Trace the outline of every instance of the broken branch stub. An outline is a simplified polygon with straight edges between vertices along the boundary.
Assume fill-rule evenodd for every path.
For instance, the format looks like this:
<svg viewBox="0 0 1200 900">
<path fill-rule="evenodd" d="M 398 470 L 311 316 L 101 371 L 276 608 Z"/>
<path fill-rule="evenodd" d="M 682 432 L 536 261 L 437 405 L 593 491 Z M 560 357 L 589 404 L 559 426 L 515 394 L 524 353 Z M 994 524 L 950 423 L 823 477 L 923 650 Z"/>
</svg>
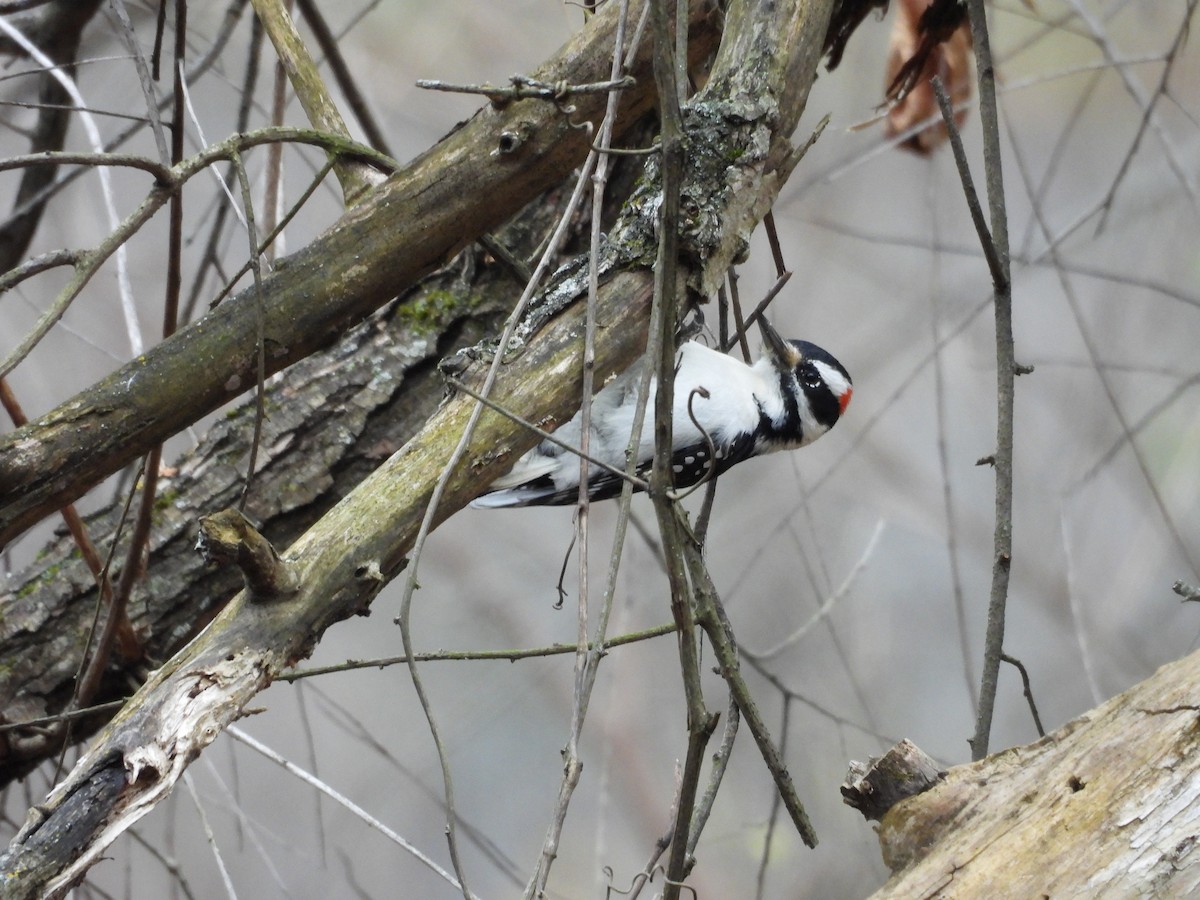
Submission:
<svg viewBox="0 0 1200 900">
<path fill-rule="evenodd" d="M 234 508 L 227 508 L 217 513 L 200 517 L 199 532 L 195 548 L 209 566 L 234 564 L 241 570 L 250 598 L 256 600 L 267 600 L 294 594 L 298 589 L 298 579 L 292 566 L 278 554 L 273 545 L 261 534 L 244 514 Z"/>
</svg>

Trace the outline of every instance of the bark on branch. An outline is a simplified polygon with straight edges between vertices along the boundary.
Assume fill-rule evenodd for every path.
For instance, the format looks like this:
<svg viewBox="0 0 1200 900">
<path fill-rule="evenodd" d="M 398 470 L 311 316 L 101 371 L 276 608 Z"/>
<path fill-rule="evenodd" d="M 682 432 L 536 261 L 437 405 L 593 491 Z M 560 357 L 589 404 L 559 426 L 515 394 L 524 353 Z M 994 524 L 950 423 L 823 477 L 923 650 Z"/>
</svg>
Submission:
<svg viewBox="0 0 1200 900">
<path fill-rule="evenodd" d="M 416 436 L 315 524 L 283 555 L 300 582 L 295 598 L 267 603 L 252 603 L 244 591 L 222 610 L 203 633 L 149 679 L 29 821 L 0 860 L 0 877 L 33 893 L 60 894 L 85 873 L 112 840 L 169 792 L 191 760 L 240 714 L 248 701 L 289 665 L 306 655 L 327 626 L 347 616 L 365 611 L 383 584 L 401 570 L 435 485 L 475 403 L 459 395 L 443 406 Z M 684 187 L 687 221 L 680 224 L 690 286 L 703 295 L 744 251 L 750 232 L 771 205 L 799 156 L 789 140 L 814 80 L 832 2 L 792 3 L 782 24 L 745 3 L 735 3 L 728 16 L 734 34 L 704 95 L 689 107 L 686 123 L 692 153 Z M 632 362 L 643 350 L 651 287 L 655 185 L 649 176 L 627 206 L 627 217 L 614 229 L 596 316 L 607 326 L 596 333 L 597 382 Z M 503 367 L 492 398 L 527 419 L 564 421 L 579 404 L 582 309 L 570 305 L 527 344 L 523 353 Z M 436 516 L 439 521 L 465 504 L 536 440 L 500 414 L 488 412 L 481 419 L 465 464 L 453 473 Z M 46 863 L 42 839 L 72 821 L 73 797 L 90 796 L 88 822 L 73 826 L 68 851 Z M 358 210 L 318 243 L 342 240 L 363 222 Z M 568 271 L 550 293 L 569 301 L 579 293 Z M 372 283 L 379 273 L 347 274 L 356 289 Z M 118 766 L 126 778 L 112 790 L 112 772 Z M 290 265 L 274 278 L 289 278 Z"/>
<path fill-rule="evenodd" d="M 398 281 L 386 290 L 401 295 L 397 304 L 345 336 L 340 343 L 293 365 L 285 381 L 269 386 L 259 469 L 247 511 L 276 546 L 287 547 L 391 453 L 410 439 L 439 403 L 445 386 L 433 367 L 442 355 L 491 333 L 518 293 L 507 271 L 474 254 L 459 267 L 423 278 L 409 291 Z M 240 584 L 235 570 L 207 570 L 192 551 L 196 516 L 236 503 L 253 425 L 253 407 L 244 407 L 219 421 L 197 448 L 175 463 L 177 471 L 162 479 L 145 578 L 136 587 L 129 611 L 147 658 L 113 660 L 94 703 L 127 697 L 129 683 L 140 681 L 147 661 L 155 664 L 170 657 L 216 614 Z M 70 700 L 84 640 L 95 613 L 96 585 L 69 541 L 57 541 L 43 550 L 34 566 L 0 596 L 0 750 L 0 785 L 20 777 L 61 748 L 65 729 L 41 720 L 64 709 Z M 369 253 L 401 258 L 408 253 L 403 241 L 423 224 L 417 219 L 406 232 L 355 249 L 349 257 L 310 260 L 314 282 L 330 285 Z M 556 201 L 552 191 L 544 205 L 529 207 L 497 237 L 524 258 L 548 230 Z M 690 49 L 697 61 L 710 55 L 716 44 L 717 23 L 698 17 L 704 3 L 696 1 Z M 120 515 L 119 503 L 88 519 L 90 532 L 102 547 L 110 541 Z M 565 178 L 574 157 L 556 152 L 543 156 L 537 180 Z M 456 241 L 479 236 L 493 212 L 486 210 L 463 219 Z M 74 721 L 71 736 L 76 741 L 94 732 L 109 714 Z M 186 370 L 168 392 L 184 407 L 192 401 Z M 646 88 L 639 87 L 619 124 L 624 136 L 632 113 L 646 104 Z M 573 58 L 543 67 L 583 78 L 582 61 Z M 151 385 L 139 377 L 130 387 L 134 407 L 152 402 L 138 400 Z M 90 484 L 96 470 L 81 470 L 59 478 Z M 496 191 L 471 195 L 471 202 L 482 207 L 496 202 Z M 127 425 L 162 431 L 154 421 L 126 421 Z M 0 448 L 0 486 L 10 459 Z M 22 435 L 37 443 L 36 423 Z M 169 359 L 156 364 L 169 377 Z M 482 145 L 483 168 L 492 146 Z M 198 341 L 183 356 L 204 350 Z M 207 317 L 192 330 L 209 329 Z M 11 498 L 0 487 L 0 504 Z M 528 183 L 513 188 L 523 197 Z M 440 144 L 426 158 L 445 152 Z M 35 728 L 14 727 L 33 720 Z M 517 200 L 507 194 L 500 206 Z"/>
<path fill-rule="evenodd" d="M 193 758 L 240 714 L 246 703 L 286 667 L 308 654 L 324 630 L 336 621 L 366 610 L 378 590 L 400 570 L 442 469 L 458 441 L 474 400 L 457 396 L 439 410 L 421 432 L 316 524 L 284 556 L 299 576 L 300 588 L 293 598 L 261 604 L 241 592 L 189 646 L 158 670 L 100 735 L 72 772 L 33 814 L 0 861 L 0 885 L 20 883 L 29 896 L 60 893 L 85 872 L 114 838 L 166 796 Z M 581 377 L 579 333 L 582 310 L 575 307 L 559 318 L 516 360 L 504 367 L 494 397 L 528 419 L 568 418 L 577 402 Z M 628 366 L 641 352 L 651 290 L 649 272 L 614 276 L 602 293 L 600 314 L 609 325 L 596 341 L 597 371 L 610 372 Z M 438 520 L 463 506 L 536 440 L 506 418 L 487 411 L 478 426 L 469 463 L 456 472 L 446 492 Z M 91 826 L 72 828 L 70 862 L 57 855 L 45 871 L 32 867 L 44 860 L 40 835 L 47 828 L 63 830 L 63 818 L 75 815 L 71 798 L 93 792 Z M 93 788 L 96 777 L 108 781 L 115 759 L 124 767 L 125 783 L 119 792 Z"/>
<path fill-rule="evenodd" d="M 145 452 L 253 386 L 255 379 L 257 319 L 260 303 L 264 311 L 268 374 L 275 373 L 329 343 L 482 234 L 498 226 L 547 189 L 559 183 L 589 150 L 588 131 L 574 126 L 603 116 L 604 94 L 574 96 L 570 115 L 541 100 L 525 100 L 499 108 L 488 106 L 395 176 L 308 246 L 282 262 L 258 292 L 250 287 L 145 354 L 29 425 L 0 438 L 0 546 Z M 593 82 L 607 77 L 616 7 L 611 3 L 534 76 L 548 82 Z M 646 52 L 631 70 L 638 83 L 622 100 L 621 123 L 626 125 L 651 106 L 654 94 Z M 697 59 L 715 47 L 716 29 L 702 0 L 691 2 Z"/>
</svg>

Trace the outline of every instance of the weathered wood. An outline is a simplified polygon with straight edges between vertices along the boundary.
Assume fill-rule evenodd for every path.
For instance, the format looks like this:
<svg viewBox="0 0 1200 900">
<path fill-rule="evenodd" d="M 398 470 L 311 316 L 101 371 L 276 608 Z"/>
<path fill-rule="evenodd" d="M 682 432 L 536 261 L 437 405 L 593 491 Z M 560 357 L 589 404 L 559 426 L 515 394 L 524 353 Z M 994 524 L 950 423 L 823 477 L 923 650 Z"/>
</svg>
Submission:
<svg viewBox="0 0 1200 900">
<path fill-rule="evenodd" d="M 264 601 L 285 598 L 297 590 L 297 578 L 292 566 L 280 556 L 274 547 L 238 509 L 228 507 L 216 513 L 200 517 L 199 532 L 195 549 L 209 566 L 234 565 L 242 572 L 246 590 L 251 598 Z"/>
<path fill-rule="evenodd" d="M 1200 832 L 1200 655 L 1195 652 L 1033 744 L 997 753 L 979 762 L 950 769 L 940 784 L 893 807 L 883 818 L 878 832 L 884 859 L 895 874 L 873 899 L 928 897 L 1192 897 L 1200 893 L 1200 853 L 1195 852 Z"/>
<path fill-rule="evenodd" d="M 43 827 L 37 829 L 28 842 L 22 868 L 5 871 L 0 877 L 0 895 L 7 900 L 27 900 L 41 895 L 40 888 L 47 878 L 71 864 L 91 833 L 101 826 L 105 817 L 128 787 L 127 773 L 120 757 L 115 755 L 97 762 L 95 770 L 70 796 L 64 798 L 58 814 Z M 25 827 L 29 829 L 31 823 L 41 823 L 41 810 L 31 810 Z"/>
<path fill-rule="evenodd" d="M 872 758 L 866 763 L 851 760 L 847 776 L 840 789 L 844 802 L 859 811 L 868 820 L 878 820 L 899 801 L 928 790 L 938 782 L 943 773 L 935 761 L 906 738 L 893 746 L 882 757 Z"/>
<path fill-rule="evenodd" d="M 528 100 L 484 109 L 392 178 L 306 247 L 281 262 L 259 291 L 252 287 L 36 421 L 0 438 L 0 546 L 144 453 L 254 385 L 258 310 L 265 312 L 266 371 L 273 374 L 326 345 L 479 236 L 501 224 L 577 166 L 589 148 L 588 132 L 571 124 L 602 117 L 605 95 L 586 94 L 571 98 L 575 111 L 568 116 L 543 100 Z M 547 82 L 595 82 L 608 77 L 617 4 L 609 4 L 534 76 Z M 623 95 L 617 133 L 653 105 L 653 83 L 644 46 L 631 71 L 638 84 Z M 706 1 L 694 0 L 691 50 L 698 60 L 712 53 L 718 31 Z"/>
</svg>

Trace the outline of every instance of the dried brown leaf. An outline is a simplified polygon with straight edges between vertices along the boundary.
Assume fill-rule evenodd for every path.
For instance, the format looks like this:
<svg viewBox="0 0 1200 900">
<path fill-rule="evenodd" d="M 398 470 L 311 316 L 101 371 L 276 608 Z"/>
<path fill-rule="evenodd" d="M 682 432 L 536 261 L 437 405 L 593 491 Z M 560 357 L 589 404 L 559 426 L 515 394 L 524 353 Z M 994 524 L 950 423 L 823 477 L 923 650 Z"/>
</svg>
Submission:
<svg viewBox="0 0 1200 900">
<path fill-rule="evenodd" d="M 965 9 L 955 0 L 900 0 L 890 38 L 887 70 L 888 98 L 891 103 L 887 116 L 887 133 L 889 137 L 904 133 L 933 117 L 939 120 L 908 138 L 900 146 L 926 156 L 947 140 L 947 130 L 940 117 L 931 81 L 935 75 L 941 79 L 954 106 L 956 125 L 961 126 L 967 114 L 962 107 L 972 96 L 972 74 L 971 70 L 972 40 Z"/>
</svg>

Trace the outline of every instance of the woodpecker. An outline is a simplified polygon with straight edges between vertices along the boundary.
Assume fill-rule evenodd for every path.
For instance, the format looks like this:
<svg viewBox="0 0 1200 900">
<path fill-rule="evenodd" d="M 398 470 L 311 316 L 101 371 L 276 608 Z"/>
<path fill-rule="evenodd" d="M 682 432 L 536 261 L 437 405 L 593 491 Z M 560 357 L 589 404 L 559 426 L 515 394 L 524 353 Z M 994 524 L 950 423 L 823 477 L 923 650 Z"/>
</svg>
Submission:
<svg viewBox="0 0 1200 900">
<path fill-rule="evenodd" d="M 809 342 L 783 339 L 763 317 L 759 321 L 764 343 L 762 358 L 750 365 L 691 340 L 678 349 L 674 387 L 672 464 L 676 488 L 686 488 L 703 480 L 714 465 L 716 475 L 753 456 L 806 446 L 834 427 L 852 397 L 852 381 L 846 369 L 827 351 Z M 471 504 L 477 508 L 570 504 L 579 500 L 579 456 L 554 443 L 545 440 L 522 457 Z M 644 359 L 605 385 L 594 397 L 591 409 L 589 455 L 624 471 Z M 589 468 L 588 495 L 592 501 L 619 495 L 623 479 L 595 466 Z M 653 425 L 645 422 L 637 454 L 636 474 L 645 478 L 652 468 L 654 451 Z M 554 433 L 568 445 L 579 447 L 581 432 L 580 413 Z M 657 379 L 652 379 L 647 410 L 652 417 Z"/>
</svg>

